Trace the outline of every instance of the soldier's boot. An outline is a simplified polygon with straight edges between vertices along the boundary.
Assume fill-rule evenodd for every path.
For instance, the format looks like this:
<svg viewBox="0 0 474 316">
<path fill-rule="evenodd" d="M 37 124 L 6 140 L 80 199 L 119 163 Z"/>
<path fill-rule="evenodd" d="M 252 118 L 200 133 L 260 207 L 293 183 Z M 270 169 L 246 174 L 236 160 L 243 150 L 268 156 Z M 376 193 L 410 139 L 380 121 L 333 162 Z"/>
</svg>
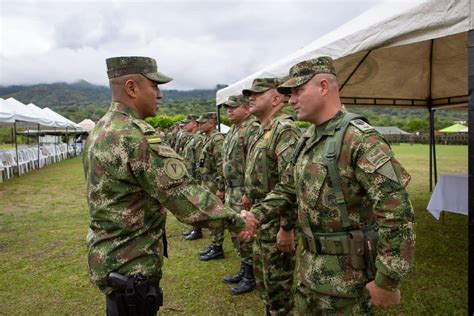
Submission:
<svg viewBox="0 0 474 316">
<path fill-rule="evenodd" d="M 270 305 L 266 305 L 265 310 L 265 315 L 267 316 L 271 316 L 270 307 Z"/>
<path fill-rule="evenodd" d="M 230 290 L 233 295 L 237 295 L 246 293 L 250 292 L 254 290 L 256 286 L 256 283 L 253 271 L 253 265 L 247 264 L 244 263 L 244 274 L 242 280 L 238 283 L 236 287 L 232 288 Z"/>
<path fill-rule="evenodd" d="M 202 238 L 202 230 L 199 228 L 194 228 L 192 232 L 183 239 L 188 240 L 194 240 Z"/>
<path fill-rule="evenodd" d="M 192 227 L 192 228 L 186 231 L 185 230 L 182 234 L 184 238 L 185 237 L 190 234 L 191 234 L 194 229 L 194 227 Z"/>
<path fill-rule="evenodd" d="M 234 284 L 239 283 L 242 279 L 244 275 L 245 271 L 245 265 L 242 261 L 241 264 L 240 271 L 233 275 L 227 276 L 223 278 L 223 282 L 229 284 Z"/>
<path fill-rule="evenodd" d="M 211 250 L 213 246 L 212 244 L 208 246 L 209 247 L 199 252 L 199 255 L 202 256 L 206 254 L 211 251 Z"/>
<path fill-rule="evenodd" d="M 203 261 L 216 260 L 220 259 L 224 259 L 224 254 L 223 250 L 222 245 L 218 246 L 212 246 L 212 248 L 209 252 L 204 255 L 200 256 L 200 260 Z"/>
</svg>

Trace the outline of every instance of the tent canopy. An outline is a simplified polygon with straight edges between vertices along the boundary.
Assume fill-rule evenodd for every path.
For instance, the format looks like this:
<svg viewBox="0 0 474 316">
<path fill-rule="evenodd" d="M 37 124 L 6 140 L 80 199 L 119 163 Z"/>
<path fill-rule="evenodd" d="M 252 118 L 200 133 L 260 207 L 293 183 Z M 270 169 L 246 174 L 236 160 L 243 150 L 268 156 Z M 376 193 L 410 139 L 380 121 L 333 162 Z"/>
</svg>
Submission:
<svg viewBox="0 0 474 316">
<path fill-rule="evenodd" d="M 291 66 L 301 61 L 324 55 L 328 55 L 334 58 L 336 63 L 337 78 L 341 91 L 342 102 L 346 105 L 371 106 L 411 106 L 426 107 L 467 105 L 467 31 L 473 28 L 471 19 L 473 7 L 470 0 L 445 0 L 420 3 L 384 3 L 377 6 L 283 59 L 217 92 L 217 104 L 223 103 L 229 96 L 241 93 L 242 89 L 250 87 L 254 78 L 270 76 L 286 76 Z"/>
<path fill-rule="evenodd" d="M 465 129 L 467 133 L 467 127 L 461 124 L 455 124 L 440 130 L 439 131 L 443 133 L 460 133 L 464 131 Z"/>
<path fill-rule="evenodd" d="M 387 127 L 374 127 L 380 134 L 385 135 L 409 135 L 411 134 L 395 126 L 389 126 Z"/>
<path fill-rule="evenodd" d="M 94 128 L 95 124 L 92 120 L 88 119 L 84 119 L 84 120 L 78 123 L 77 125 L 83 129 L 87 131 L 91 131 Z"/>
</svg>

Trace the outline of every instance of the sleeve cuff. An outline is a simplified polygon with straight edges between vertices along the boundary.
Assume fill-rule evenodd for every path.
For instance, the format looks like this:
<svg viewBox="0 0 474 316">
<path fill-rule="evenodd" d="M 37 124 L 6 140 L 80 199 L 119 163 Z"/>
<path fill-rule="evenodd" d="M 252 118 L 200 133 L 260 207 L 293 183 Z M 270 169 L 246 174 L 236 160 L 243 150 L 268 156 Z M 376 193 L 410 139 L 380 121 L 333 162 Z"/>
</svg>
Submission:
<svg viewBox="0 0 474 316">
<path fill-rule="evenodd" d="M 398 289 L 399 289 L 400 281 L 391 278 L 378 271 L 377 271 L 375 279 L 375 284 L 379 287 L 389 291 L 394 291 Z"/>
<path fill-rule="evenodd" d="M 229 231 L 237 233 L 241 231 L 245 228 L 245 222 L 243 218 L 239 215 L 237 214 L 236 213 L 234 218 L 232 218 L 232 219 L 229 226 Z"/>
</svg>

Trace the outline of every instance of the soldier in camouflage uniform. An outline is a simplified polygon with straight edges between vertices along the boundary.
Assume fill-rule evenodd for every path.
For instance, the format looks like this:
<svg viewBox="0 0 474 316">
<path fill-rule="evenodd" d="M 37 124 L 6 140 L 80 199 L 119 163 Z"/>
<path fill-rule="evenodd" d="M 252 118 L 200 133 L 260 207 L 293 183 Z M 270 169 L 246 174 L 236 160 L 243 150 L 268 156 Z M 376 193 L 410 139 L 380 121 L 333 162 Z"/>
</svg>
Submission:
<svg viewBox="0 0 474 316">
<path fill-rule="evenodd" d="M 196 123 L 197 116 L 195 115 L 190 114 L 186 116 L 186 118 L 181 123 L 182 126 L 181 131 L 178 135 L 175 145 L 175 149 L 178 154 L 183 155 L 183 153 L 188 142 L 193 138 L 194 134 L 194 132 L 197 128 L 197 121 Z"/>
<path fill-rule="evenodd" d="M 298 139 L 300 135 L 300 131 L 290 116 L 281 112 L 285 104 L 284 96 L 277 92 L 276 88 L 279 83 L 279 78 L 259 78 L 254 80 L 250 89 L 243 90 L 243 94 L 249 97 L 250 103 L 250 112 L 258 119 L 258 130 L 250 143 L 245 174 L 245 199 L 249 198 L 252 204 L 257 204 L 280 182 L 280 178 L 290 161 Z M 253 248 L 254 269 L 257 282 L 257 288 L 266 306 L 266 314 L 271 315 L 287 315 L 293 308 L 293 297 L 292 292 L 295 261 L 294 236 L 291 218 L 284 216 L 276 218 L 261 226 L 254 241 Z M 285 252 L 277 248 L 277 234 L 286 238 L 283 242 L 288 246 Z"/>
<path fill-rule="evenodd" d="M 248 98 L 242 95 L 228 97 L 230 98 L 222 106 L 227 109 L 228 116 L 233 125 L 225 137 L 223 145 L 223 173 L 225 181 L 225 204 L 232 208 L 238 213 L 243 209 L 242 201 L 242 196 L 245 191 L 244 182 L 246 159 L 250 137 L 255 129 L 253 125 L 254 119 L 250 114 L 249 109 L 249 102 Z M 231 293 L 235 295 L 246 293 L 252 291 L 255 287 L 255 280 L 253 272 L 253 261 L 252 242 L 240 242 L 237 238 L 231 237 L 236 251 L 241 259 L 241 266 L 240 271 L 233 275 L 224 278 L 224 283 L 239 283 L 233 288 L 231 288 Z"/>
<path fill-rule="evenodd" d="M 293 212 L 302 231 L 303 249 L 300 255 L 299 278 L 295 296 L 295 305 L 299 315 L 356 315 L 369 313 L 369 297 L 372 305 L 383 307 L 400 303 L 399 281 L 407 274 L 412 264 L 415 242 L 414 225 L 415 219 L 413 209 L 405 188 L 411 177 L 395 158 L 388 144 L 376 130 L 360 118 L 352 119 L 352 114 L 342 110 L 333 61 L 330 57 L 320 57 L 296 64 L 290 70 L 290 78 L 277 89 L 284 94 L 291 93 L 290 102 L 294 107 L 299 119 L 313 123 L 300 140 L 292 163 L 285 174 L 283 180 L 263 202 L 252 209 L 251 213 L 263 225 L 284 213 Z M 334 141 L 339 134 L 340 142 Z"/>
<path fill-rule="evenodd" d="M 193 119 L 195 122 L 195 127 L 189 132 L 193 132 L 192 136 L 188 142 L 184 146 L 182 153 L 183 157 L 187 163 L 188 172 L 196 181 L 196 182 L 200 183 L 200 178 L 198 172 L 199 158 L 205 138 L 205 136 L 200 130 L 199 124 L 197 121 L 197 115 L 194 119 L 193 115 Z M 193 227 L 193 228 L 182 233 L 185 240 L 194 240 L 202 238 L 202 229 L 198 227 Z M 183 122 L 186 123 L 186 121 Z"/>
<path fill-rule="evenodd" d="M 208 112 L 200 116 L 197 121 L 200 125 L 200 129 L 206 136 L 199 159 L 198 172 L 201 181 L 201 185 L 208 189 L 210 192 L 214 193 L 222 200 L 224 200 L 224 192 L 225 188 L 224 181 L 222 163 L 222 145 L 225 137 L 216 129 L 217 119 L 217 112 Z M 222 246 L 224 239 L 224 227 L 218 227 L 211 230 L 211 245 L 206 249 L 200 252 L 200 260 L 205 261 L 220 259 L 224 259 L 224 254 Z"/>
<path fill-rule="evenodd" d="M 168 82 L 172 79 L 159 73 L 154 59 L 145 57 L 115 57 L 106 60 L 113 101 L 108 111 L 99 121 L 89 136 L 83 156 L 83 161 L 87 187 L 87 199 L 91 221 L 87 237 L 89 275 L 93 283 L 107 295 L 107 311 L 109 315 L 119 315 L 122 307 L 141 315 L 154 315 L 159 307 L 159 284 L 165 249 L 164 234 L 166 215 L 164 208 L 168 209 L 181 221 L 201 227 L 220 227 L 224 224 L 234 231 L 241 231 L 246 223 L 233 210 L 223 205 L 219 199 L 190 179 L 181 157 L 154 135 L 154 129 L 143 119 L 155 116 L 161 95 L 158 85 Z M 126 284 L 128 294 L 133 293 L 125 299 L 125 291 L 108 283 L 111 271 L 131 279 Z M 141 301 L 144 292 L 156 299 L 148 304 Z"/>
<path fill-rule="evenodd" d="M 180 126 L 180 122 L 176 122 L 175 126 L 167 135 L 166 140 L 168 144 L 171 148 L 175 148 L 176 141 L 179 133 L 181 129 Z"/>
</svg>

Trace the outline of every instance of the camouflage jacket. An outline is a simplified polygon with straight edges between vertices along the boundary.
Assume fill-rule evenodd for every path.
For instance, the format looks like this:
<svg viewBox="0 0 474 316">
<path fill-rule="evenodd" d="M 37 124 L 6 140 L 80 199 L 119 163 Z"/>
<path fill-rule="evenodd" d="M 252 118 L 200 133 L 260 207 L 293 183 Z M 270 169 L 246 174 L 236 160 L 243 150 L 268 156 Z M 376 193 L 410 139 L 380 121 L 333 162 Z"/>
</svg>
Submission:
<svg viewBox="0 0 474 316">
<path fill-rule="evenodd" d="M 190 140 L 193 136 L 194 134 L 189 132 L 181 131 L 181 132 L 178 137 L 175 144 L 175 150 L 178 154 L 182 155 L 186 145 Z"/>
<path fill-rule="evenodd" d="M 199 163 L 199 156 L 205 139 L 205 135 L 200 131 L 196 131 L 193 135 L 185 145 L 183 150 L 182 155 L 186 162 L 188 173 L 195 179 L 197 179 L 197 167 Z"/>
<path fill-rule="evenodd" d="M 378 228 L 379 236 L 376 263 L 377 272 L 375 281 L 377 285 L 386 289 L 398 288 L 400 279 L 407 273 L 413 261 L 415 240 L 414 227 L 415 218 L 413 209 L 405 188 L 411 177 L 396 159 L 388 144 L 369 124 L 361 124 L 349 124 L 343 139 L 340 157 L 337 163 L 342 190 L 347 206 L 351 229 L 356 230 L 375 224 Z M 282 178 L 283 180 L 262 203 L 252 209 L 252 213 L 263 223 L 289 210 L 296 212 L 300 224 L 307 220 L 313 234 L 343 232 L 340 213 L 327 169 L 323 164 L 324 145 L 328 135 L 334 135 L 337 124 L 344 118 L 344 113 L 340 111 L 330 120 L 318 126 L 313 125 L 304 133 L 305 146 L 299 153 L 295 165 L 290 165 Z M 299 276 L 302 282 L 317 292 L 346 297 L 361 296 L 367 279 L 363 271 L 353 269 L 349 263 L 349 255 L 320 255 L 304 250 L 301 255 Z"/>
<path fill-rule="evenodd" d="M 265 197 L 281 180 L 281 177 L 290 162 L 299 137 L 301 133 L 291 117 L 283 113 L 279 112 L 272 117 L 268 123 L 264 126 L 257 124 L 259 128 L 252 137 L 247 157 L 247 162 L 245 174 L 245 190 L 248 197 L 252 199 L 254 204 Z M 268 239 L 274 239 L 278 231 L 280 224 L 280 219 L 277 219 L 262 226 L 260 230 L 261 238 Z M 289 224 L 294 221 L 294 217 L 288 217 L 281 213 L 281 225 Z M 274 224 L 277 220 L 278 225 Z"/>
<path fill-rule="evenodd" d="M 246 156 L 248 151 L 250 135 L 253 134 L 257 127 L 253 124 L 255 120 L 253 116 L 250 116 L 238 125 L 233 125 L 225 137 L 222 148 L 223 174 L 225 181 L 226 201 L 232 204 L 241 204 L 241 198 L 244 191 L 244 181 L 246 161 Z M 230 196 L 229 194 L 234 195 L 236 196 Z"/>
<path fill-rule="evenodd" d="M 142 274 L 156 280 L 160 280 L 163 261 L 163 247 L 162 238 L 165 226 L 166 216 L 165 208 L 169 210 L 181 221 L 195 226 L 217 228 L 224 222 L 230 229 L 238 231 L 244 226 L 244 222 L 229 208 L 225 206 L 213 195 L 190 179 L 186 171 L 182 158 L 153 135 L 154 129 L 147 123 L 140 119 L 136 112 L 124 104 L 113 102 L 109 110 L 98 122 L 88 138 L 83 156 L 83 161 L 87 187 L 87 198 L 91 222 L 87 236 L 89 273 L 91 281 L 107 294 L 112 290 L 107 287 L 106 276 L 111 272 L 116 272 L 126 275 Z"/>
<path fill-rule="evenodd" d="M 214 193 L 218 190 L 224 190 L 225 188 L 223 175 L 222 158 L 222 145 L 224 140 L 224 136 L 216 130 L 213 130 L 210 134 L 206 135 L 199 158 L 199 162 L 198 173 L 202 181 L 202 184 Z"/>
</svg>

